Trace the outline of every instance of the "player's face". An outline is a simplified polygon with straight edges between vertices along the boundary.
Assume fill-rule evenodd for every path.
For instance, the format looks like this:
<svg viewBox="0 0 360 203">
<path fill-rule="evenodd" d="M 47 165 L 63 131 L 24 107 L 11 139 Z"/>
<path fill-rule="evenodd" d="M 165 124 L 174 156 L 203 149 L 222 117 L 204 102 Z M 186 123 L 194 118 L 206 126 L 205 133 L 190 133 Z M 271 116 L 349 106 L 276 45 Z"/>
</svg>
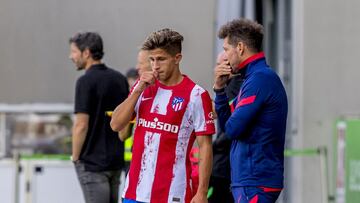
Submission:
<svg viewBox="0 0 360 203">
<path fill-rule="evenodd" d="M 240 61 L 239 53 L 238 52 L 237 47 L 232 46 L 228 41 L 228 37 L 227 36 L 224 40 L 223 47 L 226 55 L 226 59 L 229 61 L 230 65 L 233 69 L 233 71 L 235 71 L 234 68 L 235 68 L 239 65 Z"/>
<path fill-rule="evenodd" d="M 143 74 L 142 73 L 142 72 L 147 71 L 151 71 L 151 67 L 148 56 L 148 51 L 140 51 L 138 54 L 136 69 L 137 69 L 139 75 Z"/>
<path fill-rule="evenodd" d="M 152 70 L 157 72 L 158 74 L 158 80 L 165 82 L 167 82 L 172 77 L 174 72 L 177 71 L 181 57 L 181 54 L 179 53 L 174 56 L 171 55 L 164 50 L 162 49 L 158 48 L 153 50 L 149 51 L 149 57 Z"/>
<path fill-rule="evenodd" d="M 86 64 L 86 61 L 83 55 L 83 54 L 74 43 L 71 43 L 70 46 L 70 53 L 69 57 L 73 62 L 76 65 L 77 69 L 77 70 L 81 70 L 85 68 Z"/>
</svg>

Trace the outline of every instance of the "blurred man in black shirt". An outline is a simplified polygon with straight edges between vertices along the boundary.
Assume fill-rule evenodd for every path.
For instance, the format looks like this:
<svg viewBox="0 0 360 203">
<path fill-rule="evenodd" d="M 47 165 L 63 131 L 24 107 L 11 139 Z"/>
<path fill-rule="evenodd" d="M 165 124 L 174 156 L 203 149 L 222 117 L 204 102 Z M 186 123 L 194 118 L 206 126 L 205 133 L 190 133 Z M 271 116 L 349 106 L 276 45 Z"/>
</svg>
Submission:
<svg viewBox="0 0 360 203">
<path fill-rule="evenodd" d="M 78 78 L 76 83 L 75 104 L 75 119 L 73 127 L 72 146 L 72 161 L 74 162 L 79 181 L 82 188 L 85 199 L 87 203 L 118 203 L 118 196 L 121 170 L 124 164 L 124 145 L 118 137 L 118 133 L 111 130 L 110 125 L 110 118 L 105 115 L 105 111 L 111 111 L 126 98 L 129 92 L 129 87 L 126 78 L 120 73 L 108 67 L 101 62 L 103 55 L 103 45 L 101 37 L 97 33 L 87 32 L 77 34 L 69 40 L 70 44 L 70 58 L 79 70 L 85 69 L 85 74 Z"/>
</svg>

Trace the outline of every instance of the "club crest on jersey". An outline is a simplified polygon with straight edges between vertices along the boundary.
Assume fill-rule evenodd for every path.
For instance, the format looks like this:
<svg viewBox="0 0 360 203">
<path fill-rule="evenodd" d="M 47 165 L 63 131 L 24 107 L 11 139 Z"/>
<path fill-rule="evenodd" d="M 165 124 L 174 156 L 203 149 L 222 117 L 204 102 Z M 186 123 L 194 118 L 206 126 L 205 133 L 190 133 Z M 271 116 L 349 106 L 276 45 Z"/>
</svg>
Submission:
<svg viewBox="0 0 360 203">
<path fill-rule="evenodd" d="M 174 97 L 174 99 L 172 101 L 172 108 L 173 108 L 175 112 L 181 110 L 184 104 L 184 99 L 180 97 Z"/>
</svg>

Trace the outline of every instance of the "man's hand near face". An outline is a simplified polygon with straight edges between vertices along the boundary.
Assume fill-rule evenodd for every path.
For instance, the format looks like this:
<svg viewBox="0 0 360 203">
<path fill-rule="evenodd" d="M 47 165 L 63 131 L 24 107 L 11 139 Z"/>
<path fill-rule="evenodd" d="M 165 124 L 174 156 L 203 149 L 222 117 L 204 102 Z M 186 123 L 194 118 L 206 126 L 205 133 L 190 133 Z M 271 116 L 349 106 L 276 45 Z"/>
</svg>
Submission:
<svg viewBox="0 0 360 203">
<path fill-rule="evenodd" d="M 141 73 L 139 81 L 139 85 L 138 86 L 134 91 L 138 91 L 140 92 L 144 91 L 146 87 L 147 87 L 154 84 L 156 79 L 157 79 L 158 75 L 159 74 L 155 71 L 145 71 Z"/>
<path fill-rule="evenodd" d="M 221 89 L 225 87 L 226 86 L 226 82 L 229 80 L 231 73 L 232 70 L 228 62 L 228 61 L 223 60 L 225 61 L 223 61 L 215 67 L 214 72 L 214 88 L 217 89 Z"/>
</svg>

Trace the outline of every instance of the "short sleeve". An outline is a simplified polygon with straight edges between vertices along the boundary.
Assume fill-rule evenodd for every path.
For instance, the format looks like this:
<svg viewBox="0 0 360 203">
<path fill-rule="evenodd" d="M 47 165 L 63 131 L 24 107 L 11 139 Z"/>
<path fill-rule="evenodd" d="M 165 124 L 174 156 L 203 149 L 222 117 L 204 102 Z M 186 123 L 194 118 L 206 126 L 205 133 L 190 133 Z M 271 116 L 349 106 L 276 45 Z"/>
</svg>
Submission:
<svg viewBox="0 0 360 203">
<path fill-rule="evenodd" d="M 134 84 L 131 88 L 128 96 L 130 96 L 133 92 L 135 88 L 139 85 L 140 81 L 141 80 L 137 79 Z M 137 112 L 138 112 L 139 107 L 140 105 L 141 99 L 143 95 L 143 92 L 139 97 L 136 103 L 134 111 Z"/>
<path fill-rule="evenodd" d="M 208 92 L 204 90 L 202 93 L 197 96 L 195 94 L 193 112 L 194 123 L 194 127 L 195 133 L 197 136 L 202 135 L 211 135 L 215 133 L 214 116 L 213 110 L 212 107 L 212 102 Z"/>
<path fill-rule="evenodd" d="M 91 88 L 90 84 L 86 81 L 84 77 L 80 77 L 77 81 L 76 83 L 75 94 L 75 106 L 74 113 L 85 113 L 90 114 L 91 108 Z"/>
<path fill-rule="evenodd" d="M 139 109 L 141 101 L 142 96 L 143 98 L 143 94 L 142 92 L 138 99 L 135 105 L 135 107 L 134 111 L 137 113 Z"/>
<path fill-rule="evenodd" d="M 138 78 L 133 85 L 130 90 L 129 95 L 131 95 L 135 88 L 139 85 L 140 81 Z"/>
</svg>

